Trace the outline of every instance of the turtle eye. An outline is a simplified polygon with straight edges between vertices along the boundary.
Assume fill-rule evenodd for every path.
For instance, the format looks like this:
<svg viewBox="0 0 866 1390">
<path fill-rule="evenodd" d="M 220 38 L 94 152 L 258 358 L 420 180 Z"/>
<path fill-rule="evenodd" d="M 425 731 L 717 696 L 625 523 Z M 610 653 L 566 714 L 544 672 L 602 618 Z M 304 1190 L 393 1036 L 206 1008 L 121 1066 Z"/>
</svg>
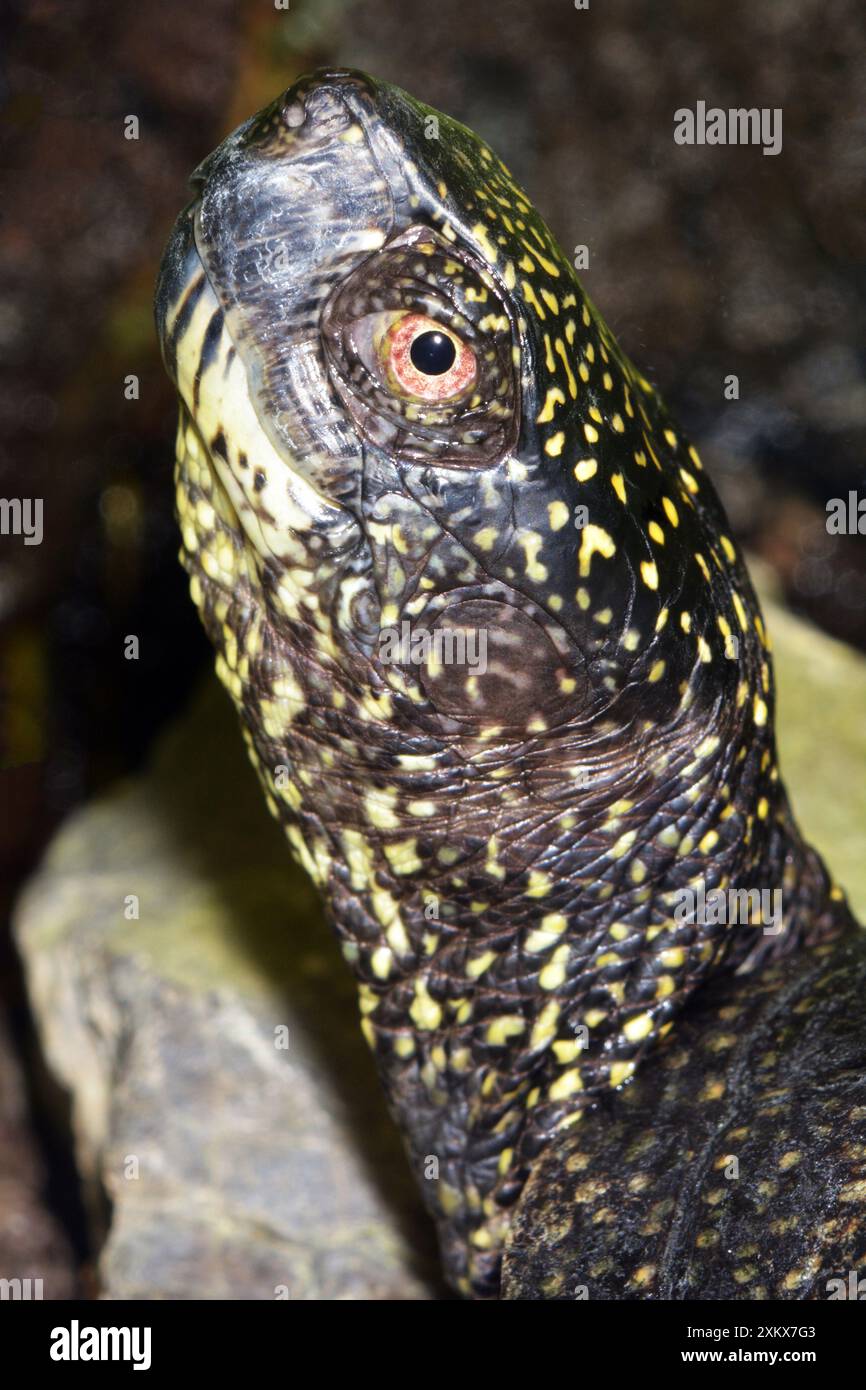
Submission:
<svg viewBox="0 0 866 1390">
<path fill-rule="evenodd" d="M 380 360 L 389 383 L 403 393 L 425 401 L 438 402 L 450 400 L 464 393 L 474 384 L 477 376 L 477 363 L 474 351 L 455 334 L 435 320 L 423 314 L 410 313 L 401 316 L 387 329 L 379 345 Z"/>
<path fill-rule="evenodd" d="M 422 226 L 409 228 L 338 281 L 320 310 L 321 343 L 333 391 L 358 435 L 376 450 L 403 462 L 431 462 L 452 467 L 491 465 L 502 458 L 519 434 L 519 393 L 517 329 L 492 275 L 430 229 Z"/>
</svg>

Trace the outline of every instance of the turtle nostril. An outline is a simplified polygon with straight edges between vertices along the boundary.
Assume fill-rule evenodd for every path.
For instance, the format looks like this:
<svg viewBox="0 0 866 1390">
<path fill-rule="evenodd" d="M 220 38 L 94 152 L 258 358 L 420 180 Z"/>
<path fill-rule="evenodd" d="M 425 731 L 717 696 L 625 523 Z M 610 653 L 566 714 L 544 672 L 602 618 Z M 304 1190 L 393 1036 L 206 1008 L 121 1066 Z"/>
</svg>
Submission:
<svg viewBox="0 0 866 1390">
<path fill-rule="evenodd" d="M 295 99 L 285 108 L 283 113 L 285 122 L 288 127 L 294 129 L 300 127 L 306 119 L 306 108 L 302 100 Z"/>
</svg>

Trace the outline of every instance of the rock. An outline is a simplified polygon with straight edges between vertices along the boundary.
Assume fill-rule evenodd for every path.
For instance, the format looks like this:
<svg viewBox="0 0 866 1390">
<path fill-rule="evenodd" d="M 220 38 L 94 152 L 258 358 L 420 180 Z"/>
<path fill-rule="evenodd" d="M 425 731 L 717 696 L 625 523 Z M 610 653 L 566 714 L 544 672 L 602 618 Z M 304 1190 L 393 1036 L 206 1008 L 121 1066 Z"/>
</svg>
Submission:
<svg viewBox="0 0 866 1390">
<path fill-rule="evenodd" d="M 846 890 L 855 915 L 866 925 L 866 790 L 866 658 L 794 616 L 770 597 L 768 576 L 750 559 L 754 577 L 758 578 L 761 600 L 772 642 L 778 692 L 777 733 L 781 770 L 802 830 L 822 854 L 839 884 Z"/>
<path fill-rule="evenodd" d="M 233 1299 L 424 1299 L 439 1294 L 433 1241 L 357 1024 L 356 994 L 305 875 L 293 865 L 245 758 L 233 711 L 214 681 L 159 747 L 151 771 L 79 812 L 61 830 L 19 904 L 16 931 L 47 1062 L 72 1097 L 74 1143 L 98 1245 L 103 1296 L 110 1298 Z M 125 917 L 133 894 L 138 901 L 138 920 Z"/>
<path fill-rule="evenodd" d="M 210 682 L 186 718 L 164 738 L 149 772 L 77 813 L 62 829 L 19 905 L 16 930 L 47 1061 L 71 1094 L 75 1145 L 96 1231 L 105 1237 L 99 1267 L 107 1298 L 428 1298 L 440 1296 L 430 1234 L 358 1029 L 354 987 L 322 920 L 313 889 L 290 859 L 245 759 L 233 712 L 216 684 Z M 783 771 L 806 831 L 823 851 L 861 916 L 866 916 L 866 786 L 860 769 L 866 756 L 866 660 L 798 622 L 765 597 L 780 686 L 780 742 Z M 289 1048 L 275 1047 L 275 1029 L 288 1029 Z M 132 894 L 138 900 L 138 919 L 126 919 Z"/>
</svg>

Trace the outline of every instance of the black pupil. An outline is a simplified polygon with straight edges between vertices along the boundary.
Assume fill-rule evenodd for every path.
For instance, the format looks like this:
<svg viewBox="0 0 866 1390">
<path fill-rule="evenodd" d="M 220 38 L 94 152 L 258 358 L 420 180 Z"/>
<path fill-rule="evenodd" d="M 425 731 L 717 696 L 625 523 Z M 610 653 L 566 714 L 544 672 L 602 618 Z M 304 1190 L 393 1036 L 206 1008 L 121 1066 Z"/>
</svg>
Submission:
<svg viewBox="0 0 866 1390">
<path fill-rule="evenodd" d="M 412 343 L 410 350 L 410 357 L 413 364 L 418 371 L 426 375 L 435 376 L 443 374 L 451 368 L 456 358 L 456 349 L 450 337 L 440 332 L 431 330 L 419 334 Z"/>
</svg>

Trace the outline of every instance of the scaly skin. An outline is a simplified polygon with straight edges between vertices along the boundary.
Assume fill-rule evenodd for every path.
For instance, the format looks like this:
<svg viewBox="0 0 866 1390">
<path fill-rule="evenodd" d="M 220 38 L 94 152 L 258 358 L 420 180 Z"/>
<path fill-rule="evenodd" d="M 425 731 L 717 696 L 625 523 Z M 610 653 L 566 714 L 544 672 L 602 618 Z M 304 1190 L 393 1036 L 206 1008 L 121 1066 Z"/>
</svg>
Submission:
<svg viewBox="0 0 866 1390">
<path fill-rule="evenodd" d="M 503 1244 L 527 1175 L 601 1097 L 624 1088 L 703 982 L 739 967 L 752 972 L 852 928 L 848 908 L 794 824 L 775 761 L 770 650 L 749 578 L 703 467 L 648 382 L 621 353 L 552 237 L 502 164 L 473 133 L 386 85 L 346 71 L 313 74 L 232 135 L 195 174 L 196 201 L 180 216 L 165 257 L 157 298 L 158 332 L 181 402 L 177 455 L 177 505 L 192 590 L 273 812 L 322 894 L 359 989 L 363 1029 L 440 1235 L 446 1271 L 457 1289 L 484 1297 L 498 1293 Z M 383 368 L 378 329 L 408 311 L 434 317 L 475 353 L 476 383 L 456 400 L 419 400 Z M 701 881 L 709 888 L 783 889 L 780 932 L 674 920 L 678 889 Z M 408 622 L 411 633 L 462 628 L 487 636 L 487 667 L 385 660 L 380 634 Z"/>
</svg>

